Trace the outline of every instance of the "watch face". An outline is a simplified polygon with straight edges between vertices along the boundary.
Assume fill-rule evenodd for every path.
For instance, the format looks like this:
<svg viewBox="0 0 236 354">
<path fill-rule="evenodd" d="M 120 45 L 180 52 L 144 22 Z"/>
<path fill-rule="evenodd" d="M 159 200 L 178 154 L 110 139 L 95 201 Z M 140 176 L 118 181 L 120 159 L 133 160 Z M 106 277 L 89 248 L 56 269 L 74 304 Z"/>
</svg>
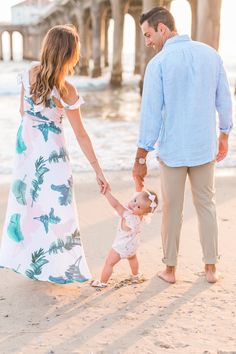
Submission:
<svg viewBox="0 0 236 354">
<path fill-rule="evenodd" d="M 145 164 L 146 161 L 145 158 L 139 158 L 139 164 Z"/>
</svg>

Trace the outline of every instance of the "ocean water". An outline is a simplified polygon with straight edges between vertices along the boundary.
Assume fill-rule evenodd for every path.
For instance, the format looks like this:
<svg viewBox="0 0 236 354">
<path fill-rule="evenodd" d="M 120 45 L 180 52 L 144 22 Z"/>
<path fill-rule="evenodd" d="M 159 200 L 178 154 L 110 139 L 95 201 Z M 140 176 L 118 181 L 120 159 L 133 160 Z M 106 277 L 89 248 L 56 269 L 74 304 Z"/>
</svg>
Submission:
<svg viewBox="0 0 236 354">
<path fill-rule="evenodd" d="M 109 72 L 101 78 L 93 79 L 85 77 L 72 77 L 68 79 L 76 85 L 80 94 L 84 97 L 85 103 L 81 108 L 84 123 L 87 130 L 92 141 L 98 158 L 104 170 L 131 170 L 135 154 L 138 135 L 140 107 L 141 102 L 138 85 L 139 77 L 126 73 L 124 76 L 124 84 L 122 88 L 112 89 L 109 85 Z M 17 129 L 21 119 L 19 112 L 19 99 L 20 87 L 16 82 L 17 74 L 29 64 L 26 62 L 0 62 L 0 134 L 0 176 L 11 175 L 15 150 L 15 138 Z M 79 147 L 69 123 L 65 119 L 64 123 L 67 146 L 69 151 L 74 172 L 90 171 L 91 167 L 83 155 Z M 227 68 L 228 73 L 231 85 L 234 108 L 234 127 L 230 137 L 230 149 L 227 158 L 217 165 L 218 168 L 227 167 L 236 167 L 236 106 L 235 99 L 233 95 L 233 86 L 235 82 L 236 74 L 236 66 L 231 63 Z M 158 167 L 157 163 L 153 152 L 148 155 L 148 165 L 151 170 Z"/>
</svg>

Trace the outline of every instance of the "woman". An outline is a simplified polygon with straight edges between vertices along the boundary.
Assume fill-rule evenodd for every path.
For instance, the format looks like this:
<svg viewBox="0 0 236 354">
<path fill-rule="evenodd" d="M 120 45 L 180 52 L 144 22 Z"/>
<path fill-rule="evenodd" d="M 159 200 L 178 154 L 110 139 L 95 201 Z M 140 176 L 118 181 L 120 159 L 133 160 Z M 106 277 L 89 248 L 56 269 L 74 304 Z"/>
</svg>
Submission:
<svg viewBox="0 0 236 354">
<path fill-rule="evenodd" d="M 109 187 L 97 160 L 90 140 L 81 120 L 80 107 L 83 101 L 74 87 L 65 80 L 66 75 L 73 72 L 73 67 L 78 63 L 80 46 L 78 34 L 74 27 L 66 25 L 58 25 L 49 30 L 44 39 L 41 54 L 40 62 L 32 66 L 21 75 L 22 86 L 20 111 L 22 119 L 17 135 L 15 166 L 3 234 L 2 246 L 0 252 L 0 263 L 2 267 L 10 268 L 32 279 L 64 284 L 75 282 L 83 282 L 91 278 L 86 262 L 80 237 L 79 228 L 73 194 L 73 182 L 71 168 L 64 138 L 62 123 L 65 112 L 73 129 L 80 147 L 96 173 L 96 177 L 102 193 L 106 192 Z"/>
</svg>

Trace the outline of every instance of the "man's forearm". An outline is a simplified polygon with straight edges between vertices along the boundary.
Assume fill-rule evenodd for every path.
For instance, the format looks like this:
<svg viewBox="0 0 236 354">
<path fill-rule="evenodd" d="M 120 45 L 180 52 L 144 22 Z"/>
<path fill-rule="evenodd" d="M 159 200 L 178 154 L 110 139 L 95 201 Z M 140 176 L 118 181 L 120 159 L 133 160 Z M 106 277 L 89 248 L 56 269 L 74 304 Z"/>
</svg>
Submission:
<svg viewBox="0 0 236 354">
<path fill-rule="evenodd" d="M 228 140 L 229 136 L 229 134 L 222 132 L 220 132 L 219 137 L 220 138 L 227 140 Z"/>
<path fill-rule="evenodd" d="M 146 158 L 146 157 L 148 153 L 148 151 L 142 148 L 138 148 L 136 154 L 136 158 Z"/>
</svg>

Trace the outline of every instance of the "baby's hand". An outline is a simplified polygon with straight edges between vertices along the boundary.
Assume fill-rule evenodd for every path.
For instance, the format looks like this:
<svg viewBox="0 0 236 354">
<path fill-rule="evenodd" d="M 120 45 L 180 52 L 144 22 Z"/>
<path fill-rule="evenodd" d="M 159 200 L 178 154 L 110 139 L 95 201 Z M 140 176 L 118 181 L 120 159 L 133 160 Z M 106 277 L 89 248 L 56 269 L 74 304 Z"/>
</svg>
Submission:
<svg viewBox="0 0 236 354">
<path fill-rule="evenodd" d="M 103 194 L 105 194 L 107 190 L 110 190 L 110 186 L 108 181 L 106 179 L 102 172 L 98 174 L 97 173 L 96 180 L 97 178 L 97 182 L 100 187 L 100 192 Z"/>
</svg>

